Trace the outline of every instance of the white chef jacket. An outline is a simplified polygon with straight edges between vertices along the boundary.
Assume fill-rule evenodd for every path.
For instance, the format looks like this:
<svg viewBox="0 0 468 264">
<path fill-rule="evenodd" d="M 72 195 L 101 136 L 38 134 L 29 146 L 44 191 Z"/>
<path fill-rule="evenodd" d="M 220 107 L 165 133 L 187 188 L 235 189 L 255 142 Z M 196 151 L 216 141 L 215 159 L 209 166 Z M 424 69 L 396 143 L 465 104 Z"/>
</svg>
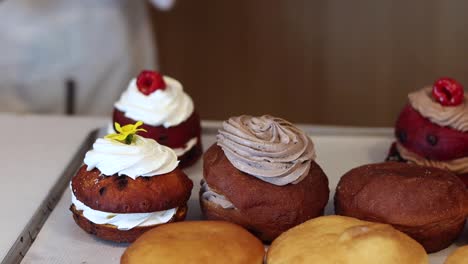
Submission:
<svg viewBox="0 0 468 264">
<path fill-rule="evenodd" d="M 110 115 L 112 106 L 126 87 L 130 79 L 143 69 L 155 69 L 155 50 L 145 0 L 0 0 L 0 112 L 65 113 L 66 79 L 72 79 L 76 87 L 75 110 L 77 114 Z M 172 0 L 152 0 L 162 9 L 168 9 L 172 4 Z"/>
</svg>

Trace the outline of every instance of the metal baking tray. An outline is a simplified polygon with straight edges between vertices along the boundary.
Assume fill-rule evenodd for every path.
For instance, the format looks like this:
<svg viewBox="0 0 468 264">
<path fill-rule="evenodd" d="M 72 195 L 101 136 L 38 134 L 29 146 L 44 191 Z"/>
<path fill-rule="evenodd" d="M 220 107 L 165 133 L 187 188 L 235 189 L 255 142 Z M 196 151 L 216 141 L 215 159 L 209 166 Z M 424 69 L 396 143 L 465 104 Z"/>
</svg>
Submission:
<svg viewBox="0 0 468 264">
<path fill-rule="evenodd" d="M 69 211 L 70 201 L 70 191 L 68 187 L 68 182 L 82 163 L 85 152 L 92 147 L 92 144 L 98 136 L 103 135 L 105 129 L 91 131 L 80 149 L 68 165 L 59 181 L 55 185 L 48 198 L 43 204 L 26 230 L 18 240 L 17 247 L 9 252 L 9 258 L 2 263 L 18 263 L 24 255 L 23 263 L 47 263 L 51 264 L 66 263 L 118 263 L 121 255 L 128 245 L 108 242 L 98 239 L 84 232 L 75 224 Z M 317 163 L 323 168 L 329 179 L 329 184 L 331 192 L 329 201 L 324 214 L 333 214 L 333 197 L 336 185 L 343 174 L 353 168 L 364 164 L 383 161 L 393 139 L 392 128 L 353 128 L 299 125 L 300 127 L 310 135 L 316 148 L 317 156 Z M 202 219 L 198 201 L 199 182 L 202 177 L 202 161 L 198 161 L 195 165 L 185 170 L 186 174 L 194 181 L 194 188 L 188 204 L 189 208 L 187 220 Z M 430 264 L 436 264 L 443 263 L 447 255 L 457 247 L 468 243 L 468 228 L 465 227 L 464 233 L 458 241 L 448 248 L 430 255 Z M 215 142 L 217 130 L 220 126 L 220 122 L 202 122 L 202 142 L 205 149 Z M 33 235 L 40 230 L 35 240 Z M 28 232 L 35 232 L 30 237 Z M 49 217 L 49 211 L 54 208 Z M 27 251 L 30 244 L 31 248 Z"/>
</svg>

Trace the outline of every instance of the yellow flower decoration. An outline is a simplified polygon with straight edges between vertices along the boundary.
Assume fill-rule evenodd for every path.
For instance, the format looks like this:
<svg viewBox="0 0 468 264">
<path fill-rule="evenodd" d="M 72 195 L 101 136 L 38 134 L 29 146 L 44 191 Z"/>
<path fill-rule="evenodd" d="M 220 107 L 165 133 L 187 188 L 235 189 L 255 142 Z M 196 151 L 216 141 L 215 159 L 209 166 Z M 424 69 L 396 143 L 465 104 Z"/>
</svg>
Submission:
<svg viewBox="0 0 468 264">
<path fill-rule="evenodd" d="M 139 121 L 134 124 L 129 124 L 122 127 L 119 123 L 115 122 L 114 124 L 115 128 L 118 133 L 114 133 L 106 135 L 105 138 L 108 139 L 115 140 L 126 144 L 130 144 L 133 142 L 134 136 L 136 133 L 140 131 L 147 132 L 146 130 L 142 128 L 137 128 L 142 125 L 143 125 L 143 121 Z"/>
</svg>

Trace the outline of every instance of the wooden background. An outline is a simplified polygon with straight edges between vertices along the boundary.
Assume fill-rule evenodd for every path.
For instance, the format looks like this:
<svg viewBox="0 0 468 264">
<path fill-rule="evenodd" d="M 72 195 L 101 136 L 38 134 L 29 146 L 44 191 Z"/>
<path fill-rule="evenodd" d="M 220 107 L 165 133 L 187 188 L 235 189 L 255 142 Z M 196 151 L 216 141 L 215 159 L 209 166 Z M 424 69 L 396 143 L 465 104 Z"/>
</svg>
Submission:
<svg viewBox="0 0 468 264">
<path fill-rule="evenodd" d="M 167 13 L 150 10 L 156 31 L 160 67 L 163 72 L 180 80 L 188 93 L 192 96 L 203 119 L 225 119 L 231 115 L 247 114 L 258 115 L 267 113 L 283 117 L 293 122 L 321 124 L 368 126 L 392 126 L 400 110 L 405 103 L 407 92 L 432 84 L 438 76 L 451 76 L 468 85 L 466 70 L 468 45 L 468 2 L 425 0 L 412 1 L 370 0 L 363 1 L 253 0 L 179 0 L 173 10 Z"/>
</svg>

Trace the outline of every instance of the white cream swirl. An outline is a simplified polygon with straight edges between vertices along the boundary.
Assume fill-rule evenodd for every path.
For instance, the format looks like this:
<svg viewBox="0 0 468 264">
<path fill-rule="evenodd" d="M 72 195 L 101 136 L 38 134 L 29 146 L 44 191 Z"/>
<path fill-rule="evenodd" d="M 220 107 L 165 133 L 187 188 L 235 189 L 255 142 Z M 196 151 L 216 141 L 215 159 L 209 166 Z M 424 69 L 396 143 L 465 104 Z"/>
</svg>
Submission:
<svg viewBox="0 0 468 264">
<path fill-rule="evenodd" d="M 468 173 L 468 157 L 456 159 L 445 161 L 430 160 L 423 157 L 411 151 L 404 147 L 399 143 L 397 143 L 396 147 L 402 158 L 410 162 L 414 163 L 418 165 L 433 167 L 448 170 L 457 174 L 461 174 Z"/>
<path fill-rule="evenodd" d="M 198 142 L 198 138 L 196 136 L 188 141 L 187 141 L 183 147 L 177 148 L 172 148 L 176 154 L 179 158 L 196 146 Z M 113 124 L 111 123 L 109 123 L 106 130 L 108 134 L 112 134 L 117 133 L 114 129 Z"/>
<path fill-rule="evenodd" d="M 184 92 L 181 83 L 174 79 L 166 76 L 163 77 L 167 87 L 163 90 L 157 90 L 149 95 L 142 94 L 138 89 L 136 83 L 136 79 L 132 79 L 126 91 L 123 92 L 119 100 L 113 105 L 119 110 L 123 112 L 125 116 L 134 120 L 142 120 L 146 125 L 170 127 L 177 125 L 188 119 L 194 111 L 194 105 L 192 100 L 189 95 Z"/>
<path fill-rule="evenodd" d="M 437 125 L 445 127 L 450 127 L 457 130 L 464 132 L 468 131 L 468 94 L 465 94 L 462 104 L 455 106 L 444 106 L 434 100 L 431 94 L 432 88 L 430 87 L 426 87 L 422 89 L 409 94 L 408 96 L 409 100 L 411 106 L 420 113 L 423 117 L 427 118 Z"/>
<path fill-rule="evenodd" d="M 315 153 L 313 144 L 310 138 L 301 130 L 285 120 L 267 115 L 259 117 L 255 117 L 244 115 L 243 116 L 233 117 L 223 123 L 223 127 L 219 132 L 217 139 L 217 143 L 223 150 L 226 156 L 233 166 L 242 171 L 259 179 L 272 184 L 281 186 L 291 183 L 295 184 L 301 181 L 308 173 L 310 168 L 311 162 L 315 157 Z"/>
<path fill-rule="evenodd" d="M 159 144 L 154 140 L 135 135 L 133 143 L 129 145 L 113 140 L 99 138 L 93 145 L 93 149 L 87 152 L 84 161 L 89 171 L 97 167 L 103 175 L 110 176 L 116 174 L 121 175 L 125 175 L 133 179 L 135 179 L 140 176 L 146 177 L 164 174 L 172 171 L 178 166 L 177 156 L 173 150 L 165 146 Z"/>
<path fill-rule="evenodd" d="M 72 190 L 72 204 L 75 205 L 76 210 L 82 211 L 83 216 L 90 221 L 96 224 L 108 224 L 116 226 L 120 230 L 129 230 L 136 227 L 141 226 L 148 226 L 166 223 L 171 220 L 176 213 L 178 208 L 174 208 L 162 211 L 147 213 L 127 213 L 123 214 L 106 212 L 95 210 L 87 206 L 76 198 Z"/>
</svg>

